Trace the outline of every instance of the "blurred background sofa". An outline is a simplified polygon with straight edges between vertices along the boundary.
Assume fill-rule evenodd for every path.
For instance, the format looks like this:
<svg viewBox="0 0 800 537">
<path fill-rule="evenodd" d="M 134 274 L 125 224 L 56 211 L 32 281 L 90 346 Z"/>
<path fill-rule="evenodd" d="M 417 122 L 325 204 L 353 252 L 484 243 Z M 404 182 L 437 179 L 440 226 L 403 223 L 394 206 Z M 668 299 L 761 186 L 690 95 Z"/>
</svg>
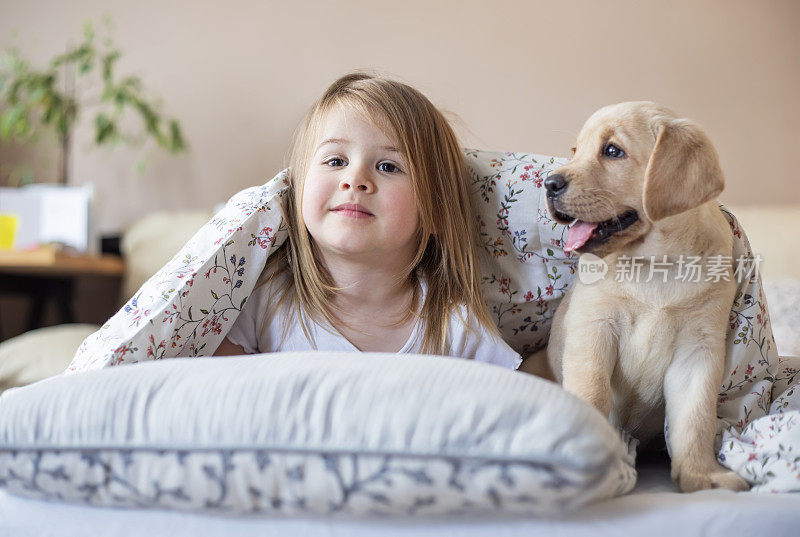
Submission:
<svg viewBox="0 0 800 537">
<path fill-rule="evenodd" d="M 211 216 L 211 211 L 160 211 L 147 215 L 131 225 L 123 234 L 120 247 L 126 265 L 118 307 L 122 306 L 148 278 L 155 274 Z M 63 372 L 83 339 L 98 329 L 99 325 L 82 323 L 51 326 L 29 331 L 0 343 L 0 391 L 13 387 L 25 385 Z"/>
</svg>

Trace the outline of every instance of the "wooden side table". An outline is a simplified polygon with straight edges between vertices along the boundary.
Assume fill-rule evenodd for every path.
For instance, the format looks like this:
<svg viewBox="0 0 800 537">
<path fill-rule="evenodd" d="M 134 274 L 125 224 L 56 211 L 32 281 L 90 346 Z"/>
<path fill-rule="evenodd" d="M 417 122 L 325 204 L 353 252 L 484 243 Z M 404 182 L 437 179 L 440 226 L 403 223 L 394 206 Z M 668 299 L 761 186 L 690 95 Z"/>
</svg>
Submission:
<svg viewBox="0 0 800 537">
<path fill-rule="evenodd" d="M 73 308 L 74 283 L 76 278 L 89 276 L 121 278 L 125 271 L 125 264 L 121 257 L 107 254 L 99 255 L 66 253 L 48 245 L 32 251 L 0 250 L 0 294 L 22 294 L 32 297 L 32 306 L 28 316 L 27 331 L 41 327 L 44 304 L 49 298 L 54 300 L 63 323 L 73 323 L 75 318 Z M 0 335 L 0 342 L 4 338 Z"/>
</svg>

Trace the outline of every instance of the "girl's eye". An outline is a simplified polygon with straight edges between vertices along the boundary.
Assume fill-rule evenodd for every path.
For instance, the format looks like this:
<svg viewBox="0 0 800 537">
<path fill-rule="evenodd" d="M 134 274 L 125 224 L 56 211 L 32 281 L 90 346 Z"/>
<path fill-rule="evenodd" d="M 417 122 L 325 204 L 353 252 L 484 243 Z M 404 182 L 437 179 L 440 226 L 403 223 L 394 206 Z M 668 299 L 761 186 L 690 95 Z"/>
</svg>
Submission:
<svg viewBox="0 0 800 537">
<path fill-rule="evenodd" d="M 397 166 L 390 162 L 380 162 L 377 168 L 381 171 L 389 173 L 396 173 L 400 171 L 400 170 Z"/>
<path fill-rule="evenodd" d="M 337 157 L 332 157 L 334 158 L 327 159 L 325 162 L 328 166 L 333 167 L 338 167 L 346 165 L 344 159 Z"/>
<path fill-rule="evenodd" d="M 602 154 L 607 157 L 614 158 L 622 158 L 626 156 L 624 151 L 615 145 L 610 143 L 603 148 Z"/>
</svg>

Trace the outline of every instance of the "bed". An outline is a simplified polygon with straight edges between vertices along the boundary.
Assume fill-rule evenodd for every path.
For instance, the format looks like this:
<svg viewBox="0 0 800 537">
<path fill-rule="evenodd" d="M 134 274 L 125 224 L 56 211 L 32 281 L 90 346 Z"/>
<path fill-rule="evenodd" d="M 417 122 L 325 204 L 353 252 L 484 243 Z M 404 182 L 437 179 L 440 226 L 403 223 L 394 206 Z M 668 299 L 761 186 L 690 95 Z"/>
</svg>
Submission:
<svg viewBox="0 0 800 537">
<path fill-rule="evenodd" d="M 122 537 L 145 535 L 153 537 L 258 536 L 332 536 L 435 537 L 444 536 L 483 537 L 572 535 L 576 536 L 629 535 L 696 535 L 729 537 L 735 535 L 760 535 L 787 536 L 796 535 L 800 526 L 800 499 L 791 494 L 769 495 L 738 494 L 722 490 L 680 494 L 670 480 L 667 460 L 656 459 L 640 463 L 637 487 L 628 495 L 593 504 L 564 518 L 536 519 L 521 517 L 495 518 L 415 519 L 401 518 L 359 520 L 306 518 L 229 517 L 182 513 L 160 510 L 138 510 L 89 507 L 20 498 L 0 490 L 0 534 L 18 537 L 81 537 L 98 534 Z"/>
</svg>

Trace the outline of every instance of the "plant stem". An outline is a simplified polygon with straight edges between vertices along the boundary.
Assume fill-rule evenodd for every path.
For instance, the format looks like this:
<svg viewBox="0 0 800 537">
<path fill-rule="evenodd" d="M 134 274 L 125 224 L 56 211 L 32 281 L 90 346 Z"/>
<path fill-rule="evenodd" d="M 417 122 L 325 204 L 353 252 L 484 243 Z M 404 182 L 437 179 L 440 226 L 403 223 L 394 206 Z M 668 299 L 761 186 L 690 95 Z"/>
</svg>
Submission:
<svg viewBox="0 0 800 537">
<path fill-rule="evenodd" d="M 60 140 L 61 144 L 60 172 L 59 183 L 65 186 L 69 183 L 69 157 L 72 122 L 68 121 L 66 124 L 66 130 L 61 133 Z M 64 74 L 65 94 L 69 102 L 73 101 L 75 94 L 74 66 L 67 62 L 64 65 Z M 69 51 L 69 45 L 66 50 Z"/>
<path fill-rule="evenodd" d="M 60 137 L 60 163 L 59 184 L 66 186 L 68 183 L 69 152 L 70 144 L 70 136 L 68 131 L 66 134 Z"/>
</svg>

